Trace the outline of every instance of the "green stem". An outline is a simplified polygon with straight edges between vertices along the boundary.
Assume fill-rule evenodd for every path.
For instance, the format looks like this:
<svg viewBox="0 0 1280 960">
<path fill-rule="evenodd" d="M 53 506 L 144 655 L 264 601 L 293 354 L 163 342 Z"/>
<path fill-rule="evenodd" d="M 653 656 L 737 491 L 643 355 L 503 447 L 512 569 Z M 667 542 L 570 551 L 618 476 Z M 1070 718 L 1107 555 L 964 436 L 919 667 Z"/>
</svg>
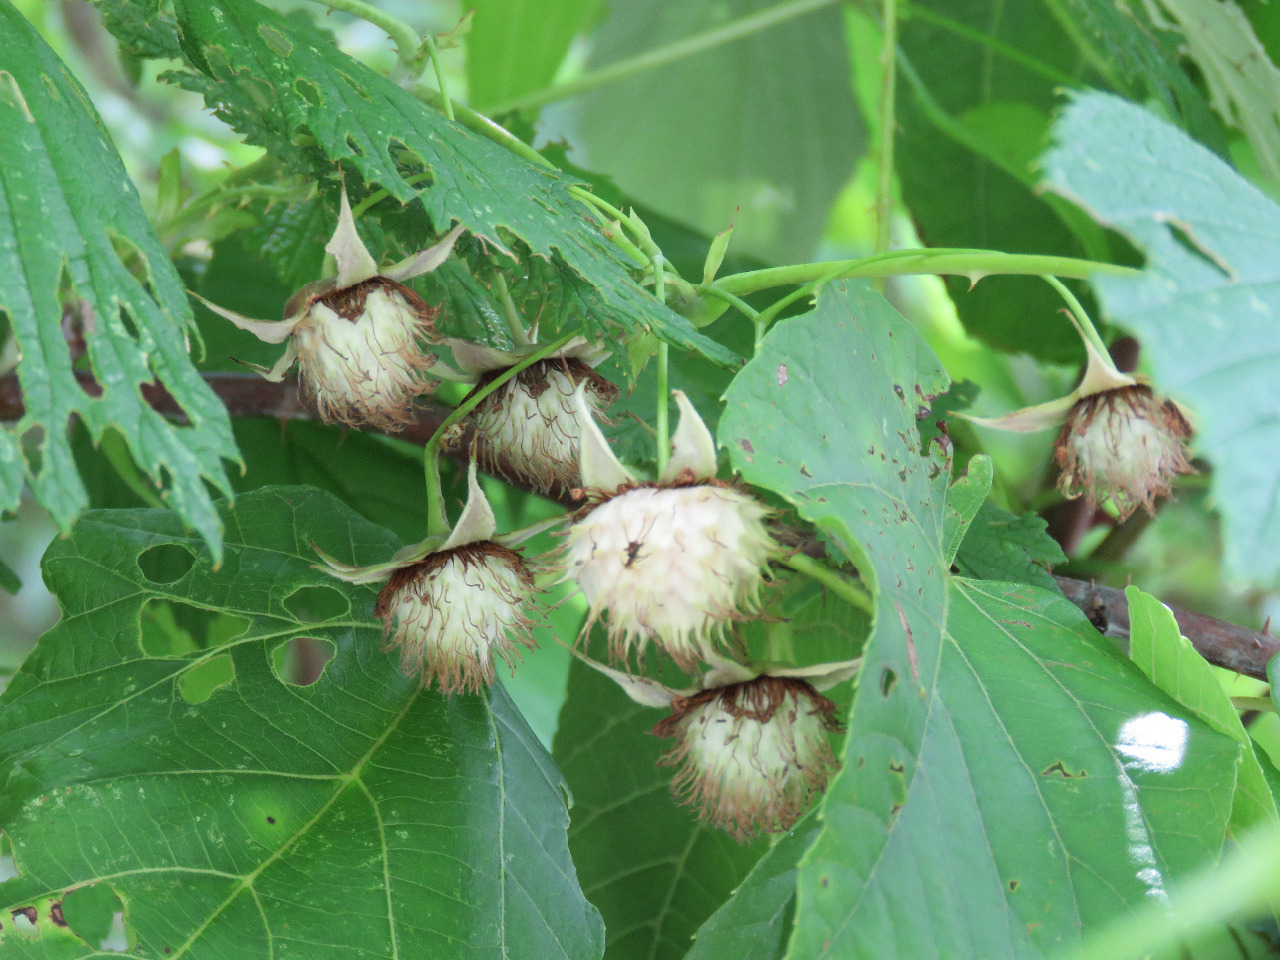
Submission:
<svg viewBox="0 0 1280 960">
<path fill-rule="evenodd" d="M 874 617 L 875 608 L 872 596 L 863 585 L 830 568 L 821 562 L 803 553 L 796 553 L 779 561 L 784 565 L 806 576 L 824 586 L 856 608 Z"/>
<path fill-rule="evenodd" d="M 773 287 L 809 283 L 833 273 L 836 279 L 883 277 L 916 274 L 969 276 L 974 282 L 988 275 L 1053 275 L 1075 279 L 1088 279 L 1097 274 L 1140 276 L 1140 270 L 1102 262 L 1066 257 L 1008 253 L 977 249 L 955 248 L 929 248 L 890 251 L 879 255 L 845 261 L 829 261 L 763 269 L 727 276 L 715 281 L 715 286 L 739 297 Z"/>
<path fill-rule="evenodd" d="M 390 196 L 390 192 L 385 189 L 379 189 L 370 194 L 352 208 L 352 220 L 357 220 L 370 208 Z M 405 177 L 405 184 L 412 185 L 431 179 L 432 174 L 425 172 Z"/>
<path fill-rule="evenodd" d="M 1098 333 L 1091 319 L 1078 300 L 1074 295 L 1058 278 L 1051 275 L 1047 275 L 1043 278 L 1062 296 L 1075 316 L 1084 334 L 1102 357 L 1110 357 L 1108 349 Z"/>
<path fill-rule="evenodd" d="M 1267 695 L 1258 697 L 1231 697 L 1232 704 L 1238 710 L 1247 710 L 1265 712 L 1276 712 L 1277 708 L 1273 699 Z"/>
<path fill-rule="evenodd" d="M 502 303 L 505 319 L 514 344 L 518 346 L 530 346 L 531 342 L 518 311 L 511 296 L 504 276 L 500 273 L 496 273 L 493 278 Z"/>
<path fill-rule="evenodd" d="M 452 121 L 456 119 L 451 99 L 448 92 L 437 48 L 434 37 L 429 35 L 424 37 L 423 44 L 428 53 L 431 60 L 443 106 L 443 111 L 446 117 Z"/>
<path fill-rule="evenodd" d="M 879 110 L 880 133 L 876 211 L 877 234 L 874 250 L 876 254 L 886 253 L 890 249 L 893 206 L 894 152 L 896 133 L 896 72 L 897 16 L 896 0 L 882 0 L 882 76 Z M 876 278 L 876 289 L 882 293 L 885 278 Z"/>
<path fill-rule="evenodd" d="M 546 358 L 583 333 L 581 329 L 576 329 L 544 345 L 496 377 L 482 389 L 477 391 L 450 413 L 439 426 L 424 447 L 424 468 L 426 476 L 428 509 L 428 536 L 449 532 L 449 527 L 443 507 L 438 468 L 439 446 L 443 436 L 449 428 L 463 420 L 482 402 L 490 395 L 528 367 Z"/>
<path fill-rule="evenodd" d="M 931 24 L 958 36 L 988 48 L 998 55 L 1048 79 L 1056 84 L 1064 86 L 1075 86 L 1079 80 L 1062 71 L 1026 54 L 986 33 L 939 13 L 925 6 L 912 4 L 905 12 L 906 18 Z"/>
<path fill-rule="evenodd" d="M 655 424 L 656 430 L 657 466 L 659 477 L 665 470 L 670 456 L 669 441 L 669 346 L 664 340 L 658 344 L 657 365 L 657 403 Z M 664 259 L 660 252 L 653 257 L 654 283 L 654 293 L 659 303 L 665 303 L 665 288 Z"/>
<path fill-rule="evenodd" d="M 112 430 L 108 430 L 103 435 L 100 442 L 100 448 L 120 478 L 137 497 L 146 505 L 157 508 L 165 508 L 166 504 L 147 481 L 139 470 L 128 449 L 121 435 Z"/>
<path fill-rule="evenodd" d="M 398 67 L 409 68 L 419 48 L 419 37 L 408 24 L 361 0 L 313 0 L 323 6 L 351 14 L 373 24 L 386 32 L 396 44 Z"/>
<path fill-rule="evenodd" d="M 747 318 L 754 320 L 758 317 L 759 313 L 756 309 L 739 297 L 712 284 L 694 284 L 691 288 L 698 293 L 716 298 L 739 310 Z"/>
<path fill-rule="evenodd" d="M 505 147 L 512 152 L 535 164 L 554 169 L 554 164 L 516 136 L 488 117 L 460 103 L 451 104 L 456 120 L 471 130 Z M 432 105 L 444 112 L 444 98 L 440 91 L 434 90 L 422 84 L 415 84 L 410 89 L 412 94 L 419 99 Z"/>
<path fill-rule="evenodd" d="M 833 5 L 837 0 L 791 0 L 692 37 L 688 37 L 584 74 L 574 81 L 532 92 L 492 107 L 491 112 L 499 114 L 536 107 L 567 98 L 646 71 L 651 70 L 746 37 L 802 15 Z"/>
</svg>

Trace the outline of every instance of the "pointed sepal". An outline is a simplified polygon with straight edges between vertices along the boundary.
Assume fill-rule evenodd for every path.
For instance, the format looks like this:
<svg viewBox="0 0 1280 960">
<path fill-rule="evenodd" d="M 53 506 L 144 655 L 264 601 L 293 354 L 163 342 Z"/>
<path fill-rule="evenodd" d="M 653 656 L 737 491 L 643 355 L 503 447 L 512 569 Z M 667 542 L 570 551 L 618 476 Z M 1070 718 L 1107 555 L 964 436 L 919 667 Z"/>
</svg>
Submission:
<svg viewBox="0 0 1280 960">
<path fill-rule="evenodd" d="M 490 504 L 478 482 L 476 460 L 472 458 L 468 471 L 468 498 L 462 514 L 441 550 L 449 550 L 472 543 L 488 540 L 492 540 L 497 528 L 496 520 Z"/>
<path fill-rule="evenodd" d="M 412 278 L 434 271 L 448 259 L 457 240 L 465 230 L 464 225 L 458 224 L 445 235 L 439 242 L 428 248 L 421 250 L 402 261 L 382 271 L 381 275 L 394 281 L 403 283 Z"/>
<path fill-rule="evenodd" d="M 345 187 L 341 191 L 339 220 L 334 233 L 325 248 L 326 252 L 334 256 L 338 267 L 335 287 L 343 288 L 358 284 L 378 275 L 377 265 L 365 246 L 356 229 Z"/>
<path fill-rule="evenodd" d="M 283 343 L 293 332 L 300 318 L 278 321 L 255 320 L 233 311 L 223 308 L 192 291 L 188 291 L 189 295 L 198 300 L 214 313 L 230 321 L 238 327 L 252 333 L 262 341 L 271 344 Z"/>
<path fill-rule="evenodd" d="M 586 399 L 587 381 L 578 385 L 572 399 L 582 426 L 582 434 L 580 446 L 580 471 L 583 487 L 587 489 L 612 492 L 628 483 L 634 482 L 634 478 L 616 458 L 599 428 Z"/>
<path fill-rule="evenodd" d="M 716 459 L 714 441 L 708 429 L 695 408 L 682 391 L 676 390 L 672 392 L 680 413 L 679 424 L 671 440 L 671 456 L 661 476 L 661 483 L 672 484 L 685 470 L 690 471 L 697 480 L 705 480 L 714 477 L 716 470 Z"/>
</svg>

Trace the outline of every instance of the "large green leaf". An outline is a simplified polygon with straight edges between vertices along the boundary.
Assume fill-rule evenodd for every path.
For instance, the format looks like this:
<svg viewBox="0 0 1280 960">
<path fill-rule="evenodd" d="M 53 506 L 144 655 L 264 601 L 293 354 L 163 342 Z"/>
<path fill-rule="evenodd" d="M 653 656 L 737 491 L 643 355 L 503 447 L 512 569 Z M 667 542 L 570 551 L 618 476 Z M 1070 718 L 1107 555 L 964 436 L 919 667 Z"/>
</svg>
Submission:
<svg viewBox="0 0 1280 960">
<path fill-rule="evenodd" d="M 727 393 L 719 438 L 746 479 L 779 492 L 835 539 L 875 587 L 876 617 L 849 726 L 842 773 L 831 783 L 822 810 L 824 829 L 800 865 L 791 956 L 803 957 L 1035 956 L 1145 900 L 1173 877 L 1215 858 L 1222 845 L 1239 747 L 1156 690 L 1063 597 L 1025 585 L 951 580 L 942 550 L 949 464 L 922 454 L 915 418 L 947 381 L 918 335 L 881 297 L 860 286 L 827 289 L 811 313 L 779 323 Z"/>
<path fill-rule="evenodd" d="M 224 408 L 196 373 L 186 350 L 192 318 L 182 283 L 153 232 L 122 163 L 84 91 L 24 17 L 6 0 L 0 0 L 0 231 L 0 319 L 6 320 L 21 353 L 17 368 L 25 405 L 25 417 L 9 430 L 0 430 L 0 511 L 15 508 L 24 479 L 64 531 L 89 502 L 71 453 L 67 425 L 72 416 L 81 419 L 97 439 L 110 427 L 122 433 L 136 462 L 163 488 L 172 507 L 220 554 L 220 522 L 205 481 L 230 490 L 221 459 L 238 457 Z M 154 381 L 164 387 L 185 411 L 190 426 L 178 427 L 150 409 L 139 388 Z M 94 397 L 79 385 L 74 372 L 91 368 L 102 392 Z M 72 356 L 67 339 L 82 338 L 87 363 Z"/>
<path fill-rule="evenodd" d="M 1275 389 L 1280 366 L 1280 208 L 1210 152 L 1143 108 L 1104 94 L 1079 95 L 1060 117 L 1053 133 L 1056 145 L 1044 158 L 1049 187 L 1077 200 L 1100 220 L 1127 234 L 1148 256 L 1142 276 L 1099 278 L 1095 285 L 1109 318 L 1139 336 L 1157 386 L 1192 409 L 1198 433 L 1196 449 L 1213 463 L 1212 489 L 1224 523 L 1225 564 L 1234 577 L 1269 586 L 1280 573 L 1280 392 Z"/>
<path fill-rule="evenodd" d="M 183 33 L 183 50 L 204 76 L 180 75 L 180 81 L 203 92 L 210 107 L 254 142 L 265 146 L 282 159 L 309 163 L 320 170 L 338 160 L 351 164 L 369 184 L 376 184 L 404 203 L 420 200 L 438 231 L 456 220 L 500 250 L 506 250 L 515 236 L 528 245 L 532 256 L 550 259 L 582 305 L 586 321 L 598 335 L 651 330 L 679 346 L 696 348 L 725 363 L 733 355 L 692 329 L 687 320 L 656 301 L 633 279 L 579 202 L 568 193 L 569 179 L 559 172 L 532 163 L 432 110 L 405 90 L 346 55 L 313 30 L 252 0 L 179 0 L 175 3 Z M 428 185 L 411 184 L 407 178 L 425 171 L 432 175 Z M 307 140 L 319 147 L 307 154 Z"/>
<path fill-rule="evenodd" d="M 569 843 L 585 894 L 605 917 L 609 960 L 636 958 L 677 960 L 688 952 L 691 936 L 745 876 L 763 851 L 763 845 L 742 847 L 727 834 L 698 821 L 691 810 L 676 805 L 668 790 L 673 771 L 656 763 L 670 745 L 648 732 L 664 713 L 634 704 L 613 681 L 575 660 L 570 671 L 569 697 L 562 712 L 555 744 L 555 757 L 575 797 Z"/>
<path fill-rule="evenodd" d="M 327 495 L 305 488 L 272 488 L 242 496 L 225 514 L 227 556 L 221 569 L 162 511 L 101 511 L 85 515 L 70 539 L 54 543 L 45 559 L 45 576 L 63 604 L 64 620 L 43 638 L 0 702 L 0 825 L 11 844 L 18 876 L 0 885 L 6 919 L 0 937 L 3 956 L 82 957 L 94 951 L 50 923 L 52 905 L 83 884 L 106 884 L 121 898 L 130 945 L 138 957 L 309 957 L 599 957 L 604 939 L 599 917 L 581 896 L 568 855 L 564 783 L 499 685 L 486 696 L 442 697 L 401 674 L 371 613 L 374 588 L 348 586 L 314 569 L 313 543 L 344 560 L 365 563 L 385 557 L 396 541 Z M 139 618 L 157 606 L 216 612 L 239 619 L 239 632 L 221 645 L 187 652 L 156 652 L 155 640 L 140 639 Z M 302 635 L 335 650 L 316 683 L 297 687 L 278 673 L 277 648 Z M 30 941 L 8 921 L 8 910 L 33 907 L 41 937 Z"/>
<path fill-rule="evenodd" d="M 732 248 L 778 262 L 807 258 L 820 238 L 832 201 L 848 179 L 866 141 L 851 87 L 840 10 L 804 11 L 796 4 L 798 16 L 718 46 L 611 83 L 543 115 L 570 140 L 582 165 L 613 178 L 630 197 L 710 236 L 736 222 Z M 590 66 L 602 68 L 770 8 L 786 7 L 775 0 L 731 0 L 721 3 L 690 3 L 683 0 L 609 4 L 609 13 L 592 35 Z"/>
<path fill-rule="evenodd" d="M 493 106 L 547 86 L 551 83 L 576 34 L 587 27 L 599 9 L 600 0 L 478 0 L 471 5 L 474 12 L 471 29 L 466 38 L 469 102 L 478 110 L 487 111 Z"/>
</svg>

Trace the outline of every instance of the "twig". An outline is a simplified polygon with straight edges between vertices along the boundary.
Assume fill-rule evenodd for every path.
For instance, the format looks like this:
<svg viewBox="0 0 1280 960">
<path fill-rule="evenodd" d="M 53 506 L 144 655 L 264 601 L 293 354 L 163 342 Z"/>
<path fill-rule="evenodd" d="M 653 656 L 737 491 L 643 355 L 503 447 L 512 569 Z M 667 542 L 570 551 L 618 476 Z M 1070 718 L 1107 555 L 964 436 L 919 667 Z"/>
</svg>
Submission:
<svg viewBox="0 0 1280 960">
<path fill-rule="evenodd" d="M 1267 680 L 1266 663 L 1280 651 L 1280 638 L 1171 606 L 1182 632 L 1207 661 L 1259 680 Z M 320 420 L 317 410 L 299 395 L 294 382 L 271 383 L 254 374 L 210 373 L 203 377 L 226 406 L 231 417 L 263 417 L 286 420 Z M 1081 608 L 1101 634 L 1126 641 L 1130 630 L 1127 601 L 1122 590 L 1066 577 L 1054 577 L 1065 598 Z M 432 403 L 419 406 L 418 420 L 403 431 L 388 434 L 416 444 L 425 444 L 452 410 Z M 21 389 L 15 373 L 0 378 L 0 422 L 16 422 L 24 415 Z M 183 410 L 168 392 L 155 385 L 144 385 L 141 393 L 156 411 L 183 420 Z M 470 430 L 445 452 L 460 462 L 467 460 L 474 438 Z M 520 475 L 509 464 L 498 462 L 493 473 L 518 489 L 529 490 L 527 486 L 509 479 Z M 77 371 L 76 377 L 89 395 L 98 396 L 102 390 L 89 374 Z M 570 507 L 580 506 L 566 488 L 553 491 L 549 499 Z M 803 536 L 785 537 L 788 548 L 809 552 L 810 538 Z M 815 556 L 822 556 L 823 550 L 814 540 Z"/>
<path fill-rule="evenodd" d="M 1267 680 L 1266 667 L 1268 662 L 1280 649 L 1280 640 L 1268 634 L 1251 630 L 1170 605 L 1182 633 L 1205 659 L 1211 663 L 1260 680 Z M 1108 637 L 1127 640 L 1130 632 L 1130 622 L 1126 598 L 1122 590 L 1064 577 L 1054 577 L 1066 598 L 1082 609 L 1097 629 Z"/>
</svg>

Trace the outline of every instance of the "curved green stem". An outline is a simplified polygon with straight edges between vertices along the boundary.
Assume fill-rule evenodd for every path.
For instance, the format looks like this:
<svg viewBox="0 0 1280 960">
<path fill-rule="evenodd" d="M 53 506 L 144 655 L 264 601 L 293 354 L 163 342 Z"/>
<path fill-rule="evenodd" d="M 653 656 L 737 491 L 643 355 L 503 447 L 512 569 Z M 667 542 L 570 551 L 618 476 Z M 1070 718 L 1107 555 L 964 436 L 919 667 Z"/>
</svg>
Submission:
<svg viewBox="0 0 1280 960">
<path fill-rule="evenodd" d="M 469 129 L 505 147 L 512 152 L 537 165 L 555 169 L 554 164 L 505 128 L 488 117 L 460 103 L 452 103 L 451 107 L 454 113 L 454 118 Z M 419 83 L 410 87 L 410 93 L 445 113 L 445 97 L 438 91 Z"/>
<path fill-rule="evenodd" d="M 423 46 L 427 51 L 432 63 L 437 82 L 437 86 L 443 103 L 443 111 L 446 117 L 452 121 L 456 119 L 451 99 L 448 92 L 447 87 L 439 57 L 439 52 L 434 37 L 427 35 L 423 41 Z"/>
<path fill-rule="evenodd" d="M 424 470 L 426 475 L 428 510 L 428 535 L 446 534 L 450 530 L 443 506 L 438 467 L 439 446 L 443 436 L 448 429 L 464 419 L 491 394 L 527 368 L 554 353 L 582 334 L 582 330 L 576 329 L 544 345 L 496 377 L 482 389 L 475 392 L 446 417 L 429 439 L 424 449 Z"/>
<path fill-rule="evenodd" d="M 352 208 L 352 220 L 358 220 L 369 208 L 391 196 L 390 192 L 385 189 L 379 189 L 370 194 Z M 431 178 L 432 174 L 425 172 L 404 178 L 407 185 L 414 185 Z"/>
<path fill-rule="evenodd" d="M 398 66 L 405 69 L 411 64 L 419 48 L 419 37 L 413 29 L 403 21 L 361 0 L 313 0 L 324 6 L 354 15 L 371 23 L 385 31 L 396 45 Z"/>
<path fill-rule="evenodd" d="M 740 297 L 772 287 L 809 283 L 832 274 L 835 279 L 884 277 L 916 274 L 969 276 L 973 282 L 990 275 L 1053 275 L 1076 279 L 1088 279 L 1096 274 L 1139 276 L 1140 271 L 1119 265 L 1068 257 L 1005 253 L 997 251 L 963 248 L 927 248 L 890 251 L 879 255 L 844 261 L 831 261 L 770 268 L 726 276 L 715 281 L 715 286 Z"/>
<path fill-rule="evenodd" d="M 875 608 L 873 599 L 869 591 L 861 584 L 832 569 L 821 562 L 803 553 L 797 553 L 778 561 L 824 586 L 856 608 L 874 617 Z"/>
<path fill-rule="evenodd" d="M 739 297 L 712 284 L 693 284 L 692 289 L 700 294 L 716 298 L 734 307 L 747 318 L 754 320 L 758 317 L 759 313 L 756 309 Z"/>
<path fill-rule="evenodd" d="M 874 250 L 879 255 L 890 249 L 893 206 L 894 150 L 896 135 L 896 75 L 897 13 L 896 0 L 882 0 L 882 47 L 881 58 L 882 72 L 879 111 L 880 133 L 876 211 L 877 234 Z M 885 278 L 877 278 L 876 289 L 882 293 Z"/>
<path fill-rule="evenodd" d="M 645 71 L 651 70 L 746 37 L 800 16 L 834 4 L 837 0 L 791 0 L 697 35 L 685 38 L 584 74 L 576 80 L 529 93 L 491 107 L 492 113 L 499 114 L 536 107 L 571 97 Z"/>
<path fill-rule="evenodd" d="M 511 296 L 504 276 L 500 273 L 495 273 L 494 280 L 503 308 L 505 319 L 514 344 L 520 347 L 530 346 L 531 342 L 522 320 Z"/>
<path fill-rule="evenodd" d="M 163 508 L 167 506 L 139 470 L 122 436 L 114 430 L 106 430 L 101 438 L 100 448 L 120 478 L 139 499 L 148 506 L 156 508 Z"/>
<path fill-rule="evenodd" d="M 1043 278 L 1061 295 L 1074 315 L 1083 333 L 1103 358 L 1110 356 L 1108 349 L 1098 333 L 1091 319 L 1078 300 L 1070 290 L 1058 278 L 1051 275 L 1047 275 Z"/>
<path fill-rule="evenodd" d="M 1071 87 L 1079 83 L 1078 79 L 1015 48 L 982 31 L 937 12 L 923 5 L 911 4 L 905 17 L 936 26 L 964 39 L 986 47 L 999 56 L 1043 77 L 1060 86 Z"/>
<path fill-rule="evenodd" d="M 658 344 L 657 363 L 657 404 L 655 421 L 657 452 L 657 468 L 660 477 L 665 470 L 670 456 L 669 441 L 669 346 L 664 340 Z M 652 260 L 654 275 L 654 294 L 660 303 L 665 302 L 665 282 L 664 259 L 661 253 L 657 253 Z"/>
</svg>

